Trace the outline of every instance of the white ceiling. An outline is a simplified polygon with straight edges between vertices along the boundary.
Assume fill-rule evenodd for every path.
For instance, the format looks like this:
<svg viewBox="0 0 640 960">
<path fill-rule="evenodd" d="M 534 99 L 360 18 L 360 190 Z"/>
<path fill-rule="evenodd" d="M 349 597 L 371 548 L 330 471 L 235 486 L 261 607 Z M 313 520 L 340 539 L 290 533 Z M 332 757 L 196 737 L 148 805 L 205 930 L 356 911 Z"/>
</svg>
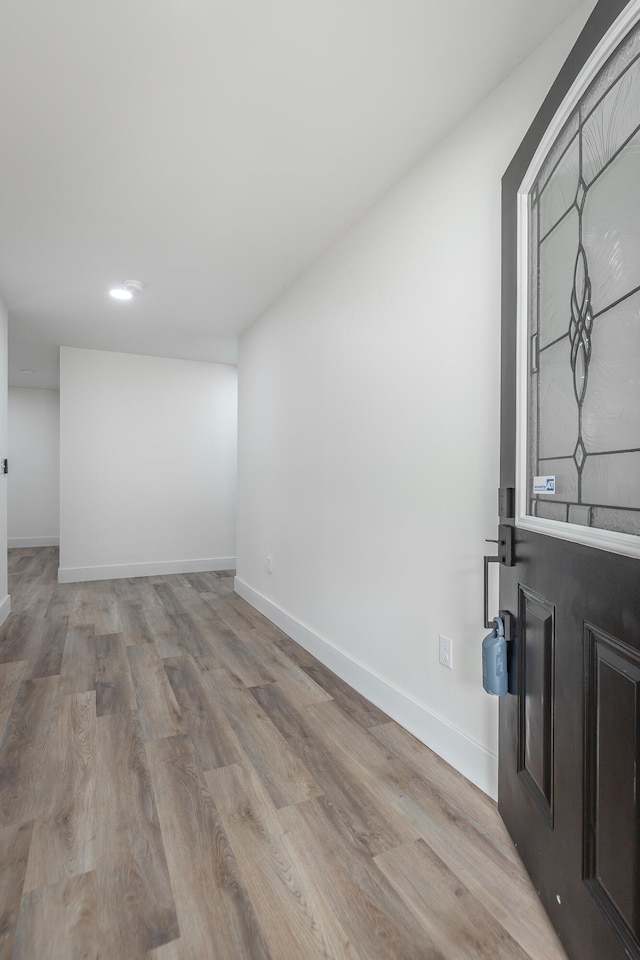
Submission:
<svg viewBox="0 0 640 960">
<path fill-rule="evenodd" d="M 10 384 L 47 387 L 57 383 L 57 344 L 234 363 L 237 337 L 334 241 L 581 2 L 576 0 L 275 0 L 1 0 L 0 15 L 0 291 L 10 315 Z M 122 304 L 108 298 L 108 287 L 129 278 L 146 284 L 138 301 Z M 19 373 L 24 366 L 37 370 L 31 378 Z"/>
</svg>

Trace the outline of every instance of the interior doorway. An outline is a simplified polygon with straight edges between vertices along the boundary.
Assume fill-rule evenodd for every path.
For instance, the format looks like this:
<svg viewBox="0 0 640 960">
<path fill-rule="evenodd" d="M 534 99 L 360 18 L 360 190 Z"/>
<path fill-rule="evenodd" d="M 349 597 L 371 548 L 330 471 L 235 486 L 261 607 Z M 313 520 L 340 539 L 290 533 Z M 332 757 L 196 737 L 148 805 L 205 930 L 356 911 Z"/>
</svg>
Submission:
<svg viewBox="0 0 640 960">
<path fill-rule="evenodd" d="M 9 464 L 7 498 L 8 547 L 56 546 L 59 542 L 59 389 L 8 387 L 8 455 Z"/>
</svg>

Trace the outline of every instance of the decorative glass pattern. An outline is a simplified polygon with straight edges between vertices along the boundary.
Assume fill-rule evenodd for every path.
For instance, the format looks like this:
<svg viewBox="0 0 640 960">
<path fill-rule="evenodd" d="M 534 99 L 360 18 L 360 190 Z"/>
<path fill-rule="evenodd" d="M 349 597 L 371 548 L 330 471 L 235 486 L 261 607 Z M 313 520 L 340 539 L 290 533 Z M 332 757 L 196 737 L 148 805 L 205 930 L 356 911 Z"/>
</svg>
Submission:
<svg viewBox="0 0 640 960">
<path fill-rule="evenodd" d="M 529 511 L 532 516 L 640 536 L 640 25 L 636 26 L 599 71 L 548 153 L 529 192 L 528 393 L 528 451 Z M 555 477 L 555 493 L 534 494 L 534 477 Z"/>
</svg>

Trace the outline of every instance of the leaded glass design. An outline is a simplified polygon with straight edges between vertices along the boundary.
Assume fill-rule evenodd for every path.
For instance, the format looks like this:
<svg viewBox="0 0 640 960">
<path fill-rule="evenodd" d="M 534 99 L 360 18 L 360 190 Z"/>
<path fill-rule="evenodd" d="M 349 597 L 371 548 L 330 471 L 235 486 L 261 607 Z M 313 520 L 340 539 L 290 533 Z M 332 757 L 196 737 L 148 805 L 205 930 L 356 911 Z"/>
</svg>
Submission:
<svg viewBox="0 0 640 960">
<path fill-rule="evenodd" d="M 532 516 L 640 536 L 640 27 L 636 26 L 596 75 L 543 162 L 528 195 L 529 228 L 528 355 L 528 447 L 529 511 Z M 555 494 L 533 494 L 534 477 L 555 477 Z"/>
</svg>

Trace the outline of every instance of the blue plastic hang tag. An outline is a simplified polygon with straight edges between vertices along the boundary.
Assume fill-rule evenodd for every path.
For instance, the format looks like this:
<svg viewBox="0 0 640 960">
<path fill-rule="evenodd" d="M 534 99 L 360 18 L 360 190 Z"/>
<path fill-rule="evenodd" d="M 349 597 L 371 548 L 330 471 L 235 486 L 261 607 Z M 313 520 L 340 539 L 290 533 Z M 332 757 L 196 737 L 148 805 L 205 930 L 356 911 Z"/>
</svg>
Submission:
<svg viewBox="0 0 640 960">
<path fill-rule="evenodd" d="M 493 620 L 495 625 L 494 630 L 484 638 L 482 645 L 483 685 L 485 691 L 490 694 L 499 696 L 507 694 L 508 690 L 507 657 L 507 644 L 504 633 L 504 626 L 502 618 L 498 617 Z"/>
</svg>

